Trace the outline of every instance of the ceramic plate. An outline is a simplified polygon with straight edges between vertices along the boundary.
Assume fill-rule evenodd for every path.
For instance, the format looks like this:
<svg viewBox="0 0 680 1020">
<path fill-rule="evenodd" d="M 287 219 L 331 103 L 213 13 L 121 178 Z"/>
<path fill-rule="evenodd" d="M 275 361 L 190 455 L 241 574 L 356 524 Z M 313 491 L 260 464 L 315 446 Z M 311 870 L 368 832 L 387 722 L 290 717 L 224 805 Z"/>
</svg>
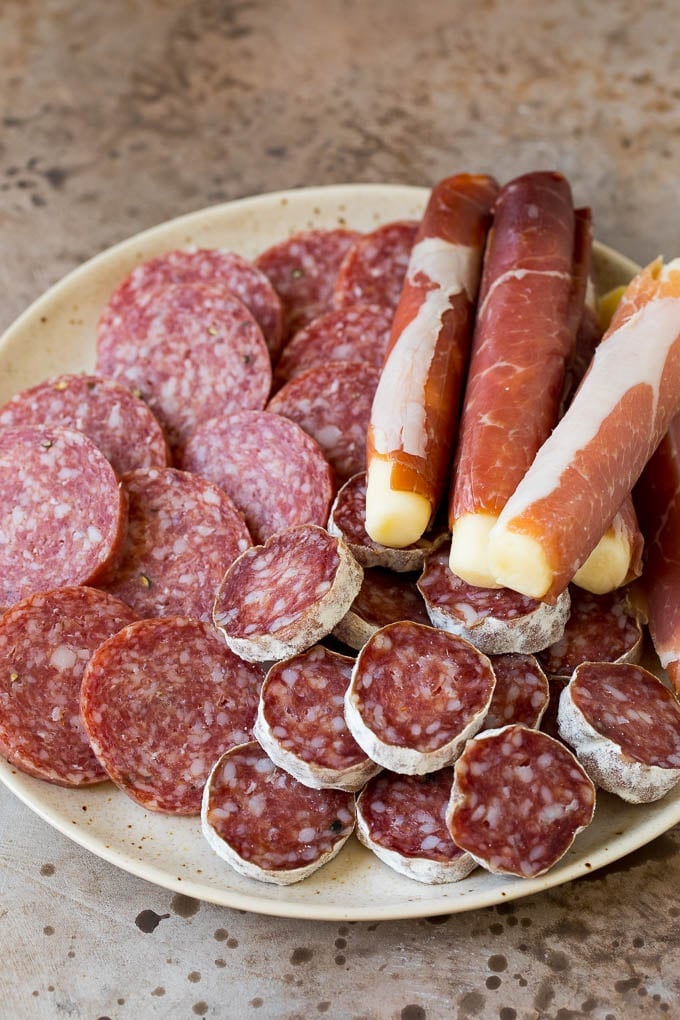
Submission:
<svg viewBox="0 0 680 1020">
<path fill-rule="evenodd" d="M 333 920 L 382 920 L 453 913 L 478 908 L 521 897 L 567 882 L 615 860 L 645 844 L 680 821 L 680 788 L 653 805 L 633 806 L 601 793 L 594 823 L 580 835 L 559 866 L 540 878 L 525 880 L 495 876 L 478 869 L 462 882 L 430 887 L 395 874 L 352 838 L 335 860 L 304 882 L 280 888 L 240 877 L 211 851 L 201 834 L 199 820 L 147 813 L 109 783 L 81 790 L 67 790 L 24 776 L 0 759 L 0 781 L 49 824 L 91 852 L 130 873 L 175 891 L 221 905 L 272 915 Z M 250 257 L 299 229 L 344 224 L 364 231 L 395 218 L 418 217 L 428 196 L 426 189 L 373 185 L 347 185 L 277 193 L 232 202 L 173 220 L 112 248 L 74 271 L 37 301 L 11 326 L 0 343 L 0 402 L 29 385 L 60 372 L 92 370 L 95 358 L 95 325 L 102 306 L 117 283 L 139 262 L 169 249 L 189 245 L 227 247 Z M 602 246 L 596 248 L 596 271 L 601 291 L 627 280 L 636 268 L 632 262 Z"/>
</svg>

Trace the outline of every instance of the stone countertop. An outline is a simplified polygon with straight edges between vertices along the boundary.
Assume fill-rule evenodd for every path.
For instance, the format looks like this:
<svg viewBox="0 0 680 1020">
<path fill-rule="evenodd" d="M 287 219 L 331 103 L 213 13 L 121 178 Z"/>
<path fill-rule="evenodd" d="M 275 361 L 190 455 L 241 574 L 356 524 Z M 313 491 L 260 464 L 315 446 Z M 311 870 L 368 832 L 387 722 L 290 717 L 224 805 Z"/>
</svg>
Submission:
<svg viewBox="0 0 680 1020">
<path fill-rule="evenodd" d="M 5 0 L 0 9 L 0 328 L 66 272 L 114 242 L 181 213 L 241 196 L 305 185 L 371 181 L 429 185 L 454 170 L 492 171 L 501 181 L 532 168 L 556 167 L 570 177 L 577 202 L 593 206 L 598 238 L 638 261 L 680 254 L 680 44 L 671 0 L 654 5 L 525 0 L 517 3 L 383 0 L 269 0 L 116 0 Z M 131 876 L 66 840 L 4 789 L 0 790 L 0 1017 L 275 1017 L 399 1018 L 409 1020 L 480 1017 L 614 1020 L 672 1016 L 680 1012 L 679 827 L 585 879 L 513 903 L 424 920 L 342 923 L 271 918 L 199 902 Z"/>
</svg>

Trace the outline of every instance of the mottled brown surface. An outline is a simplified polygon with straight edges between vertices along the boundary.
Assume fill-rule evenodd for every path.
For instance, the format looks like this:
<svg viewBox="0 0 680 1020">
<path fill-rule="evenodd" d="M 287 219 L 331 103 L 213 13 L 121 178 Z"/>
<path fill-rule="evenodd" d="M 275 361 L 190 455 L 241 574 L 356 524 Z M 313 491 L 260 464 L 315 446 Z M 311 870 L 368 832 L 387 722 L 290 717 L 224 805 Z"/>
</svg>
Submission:
<svg viewBox="0 0 680 1020">
<path fill-rule="evenodd" d="M 680 59 L 676 4 L 572 2 L 464 3 L 460 0 L 229 1 L 225 0 L 4 0 L 0 7 L 0 328 L 5 326 L 44 289 L 89 256 L 147 226 L 225 199 L 298 185 L 367 181 L 429 184 L 456 170 L 490 171 L 501 180 L 535 167 L 556 167 L 570 176 L 577 202 L 593 204 L 597 236 L 638 261 L 679 254 Z M 0 1015 L 21 1018 L 259 1017 L 304 1018 L 563 1020 L 673 1017 L 680 1012 L 679 829 L 591 877 L 516 903 L 429 920 L 352 924 L 271 919 L 192 901 L 129 876 L 72 844 L 0 788 Z"/>
</svg>

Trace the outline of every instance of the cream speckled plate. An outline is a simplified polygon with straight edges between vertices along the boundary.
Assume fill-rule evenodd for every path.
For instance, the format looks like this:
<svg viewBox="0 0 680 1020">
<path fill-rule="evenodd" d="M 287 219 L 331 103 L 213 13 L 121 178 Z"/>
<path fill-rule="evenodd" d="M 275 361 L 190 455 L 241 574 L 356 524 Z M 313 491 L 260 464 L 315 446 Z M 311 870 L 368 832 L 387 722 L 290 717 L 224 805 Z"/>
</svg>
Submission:
<svg viewBox="0 0 680 1020">
<path fill-rule="evenodd" d="M 22 775 L 0 758 L 0 780 L 46 822 L 98 856 L 135 875 L 175 891 L 218 904 L 272 915 L 333 920 L 380 920 L 454 913 L 514 899 L 569 881 L 617 859 L 648 842 L 680 821 L 680 787 L 656 804 L 635 807 L 601 793 L 595 820 L 578 838 L 559 866 L 540 878 L 525 880 L 497 877 L 478 869 L 460 883 L 429 887 L 395 874 L 352 838 L 334 861 L 305 881 L 282 889 L 240 877 L 211 851 L 201 834 L 199 820 L 147 813 L 109 783 L 83 790 L 66 790 Z M 237 201 L 184 216 L 139 235 L 94 258 L 62 280 L 19 317 L 0 342 L 0 404 L 17 391 L 59 372 L 92 370 L 95 358 L 95 326 L 100 310 L 116 284 L 135 264 L 169 249 L 189 245 L 228 247 L 250 257 L 299 229 L 343 224 L 366 231 L 393 218 L 418 217 L 428 196 L 426 189 L 375 185 L 347 185 L 278 193 Z M 632 262 L 599 244 L 596 249 L 596 269 L 600 291 L 626 281 L 637 268 Z"/>
</svg>

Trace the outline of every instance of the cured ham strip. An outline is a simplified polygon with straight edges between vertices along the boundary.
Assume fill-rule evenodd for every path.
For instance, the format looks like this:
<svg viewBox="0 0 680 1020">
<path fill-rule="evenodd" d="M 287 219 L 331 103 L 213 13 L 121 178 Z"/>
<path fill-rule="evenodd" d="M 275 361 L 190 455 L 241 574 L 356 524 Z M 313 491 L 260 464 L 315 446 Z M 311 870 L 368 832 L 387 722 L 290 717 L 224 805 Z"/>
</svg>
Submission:
<svg viewBox="0 0 680 1020">
<path fill-rule="evenodd" d="M 576 397 L 515 491 L 490 534 L 489 559 L 496 581 L 530 596 L 550 600 L 562 591 L 593 549 L 661 439 L 677 409 L 680 386 L 680 259 L 665 265 L 658 259 L 635 277 L 627 289 Z"/>
<path fill-rule="evenodd" d="M 434 188 L 417 234 L 395 318 L 381 377 L 374 399 L 367 439 L 367 463 L 366 530 L 373 540 L 385 546 L 404 547 L 418 540 L 425 531 L 442 496 L 446 482 L 470 340 L 473 305 L 477 294 L 483 247 L 497 185 L 489 176 L 464 174 L 444 179 Z"/>
<path fill-rule="evenodd" d="M 451 570 L 470 584 L 491 587 L 497 583 L 487 563 L 488 533 L 558 418 L 566 365 L 574 343 L 583 304 L 587 272 L 584 251 L 590 247 L 589 221 L 583 220 L 584 229 L 576 233 L 571 190 L 565 178 L 554 172 L 534 172 L 515 179 L 503 188 L 497 200 L 486 254 L 449 511 L 452 540 L 450 559 Z"/>
</svg>

